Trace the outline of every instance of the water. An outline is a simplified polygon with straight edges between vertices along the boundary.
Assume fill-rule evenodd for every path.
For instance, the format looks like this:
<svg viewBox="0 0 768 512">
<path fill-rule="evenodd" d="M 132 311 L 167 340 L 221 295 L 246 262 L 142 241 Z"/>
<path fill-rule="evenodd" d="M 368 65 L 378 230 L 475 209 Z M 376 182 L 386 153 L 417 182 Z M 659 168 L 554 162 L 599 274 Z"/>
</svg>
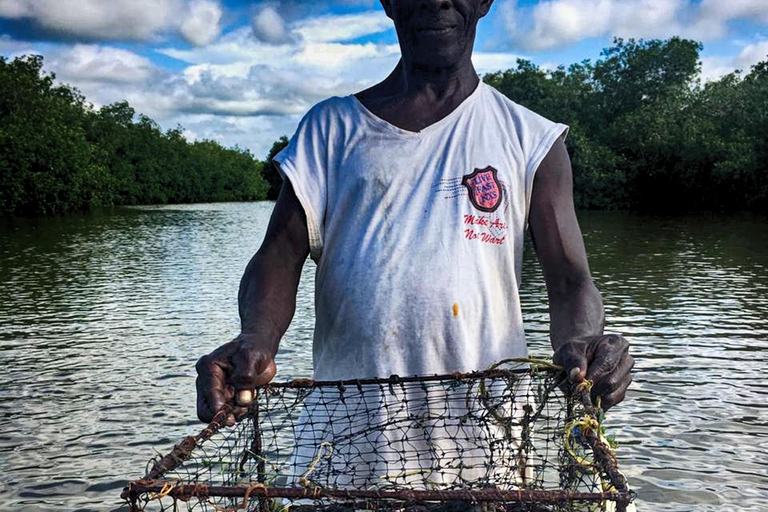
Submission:
<svg viewBox="0 0 768 512">
<path fill-rule="evenodd" d="M 195 419 L 194 361 L 238 333 L 236 291 L 244 266 L 260 244 L 272 204 L 251 203 L 123 209 L 84 216 L 0 223 L 0 474 L 1 510 L 117 510 L 120 490 L 128 480 L 142 476 L 148 459 L 156 452 L 167 452 L 180 438 L 201 428 Z M 700 216 L 679 218 L 655 218 L 613 213 L 593 213 L 580 216 L 593 273 L 607 305 L 608 330 L 629 336 L 637 362 L 635 380 L 626 402 L 609 413 L 608 429 L 619 438 L 621 466 L 638 494 L 641 511 L 675 511 L 768 510 L 768 303 L 768 222 L 765 218 Z M 301 283 L 297 311 L 278 358 L 279 380 L 310 375 L 314 267 L 308 263 Z M 527 251 L 523 294 L 525 317 L 533 353 L 548 353 L 545 289 L 533 253 Z"/>
</svg>

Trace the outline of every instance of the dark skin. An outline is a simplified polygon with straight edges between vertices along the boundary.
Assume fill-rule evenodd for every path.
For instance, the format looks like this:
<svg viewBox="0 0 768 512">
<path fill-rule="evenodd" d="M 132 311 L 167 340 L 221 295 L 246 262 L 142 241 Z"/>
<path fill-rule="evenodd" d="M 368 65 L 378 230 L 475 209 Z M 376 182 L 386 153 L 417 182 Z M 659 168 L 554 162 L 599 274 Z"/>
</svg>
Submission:
<svg viewBox="0 0 768 512">
<path fill-rule="evenodd" d="M 550 310 L 550 330 L 555 362 L 563 366 L 571 383 L 593 380 L 593 398 L 599 397 L 605 410 L 621 402 L 632 379 L 633 358 L 629 354 L 627 341 L 619 335 L 604 335 L 604 310 L 601 296 L 591 278 L 585 248 L 573 205 L 571 164 L 564 142 L 559 139 L 539 166 L 534 181 L 529 220 L 530 232 L 546 281 Z M 241 281 L 239 295 L 241 335 L 200 359 L 197 364 L 197 408 L 200 421 L 209 422 L 219 410 L 228 410 L 227 423 L 233 424 L 251 402 L 253 388 L 269 383 L 276 371 L 274 360 L 279 344 L 293 317 L 302 268 L 310 251 L 306 217 L 290 183 L 285 183 L 276 204 L 262 245 L 249 263 Z M 494 0 L 380 0 L 386 13 L 395 23 L 402 54 L 400 62 L 384 81 L 356 95 L 361 102 L 377 116 L 404 130 L 418 131 L 445 117 L 473 92 L 479 80 L 471 61 L 477 23 L 489 10 Z"/>
</svg>

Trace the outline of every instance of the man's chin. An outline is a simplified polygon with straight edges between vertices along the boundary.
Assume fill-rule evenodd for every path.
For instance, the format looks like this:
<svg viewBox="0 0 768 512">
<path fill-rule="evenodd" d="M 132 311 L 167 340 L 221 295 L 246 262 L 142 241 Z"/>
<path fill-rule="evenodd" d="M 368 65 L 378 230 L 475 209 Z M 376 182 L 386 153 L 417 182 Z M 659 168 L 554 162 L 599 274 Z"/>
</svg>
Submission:
<svg viewBox="0 0 768 512">
<path fill-rule="evenodd" d="M 424 68 L 450 68 L 458 66 L 461 60 L 461 52 L 443 51 L 445 52 L 434 52 L 424 56 L 416 56 L 414 59 L 414 63 L 417 67 Z"/>
</svg>

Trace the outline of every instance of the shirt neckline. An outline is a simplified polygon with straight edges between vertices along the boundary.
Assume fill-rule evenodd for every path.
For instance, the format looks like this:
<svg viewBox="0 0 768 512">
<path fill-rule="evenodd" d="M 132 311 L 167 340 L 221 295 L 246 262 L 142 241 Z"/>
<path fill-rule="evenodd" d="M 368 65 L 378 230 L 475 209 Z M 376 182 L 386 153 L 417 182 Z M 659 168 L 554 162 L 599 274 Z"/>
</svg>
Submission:
<svg viewBox="0 0 768 512">
<path fill-rule="evenodd" d="M 443 125 L 447 123 L 474 102 L 485 85 L 483 81 L 479 80 L 478 84 L 470 95 L 468 96 L 447 115 L 431 124 L 418 131 L 407 130 L 394 125 L 373 113 L 353 94 L 348 95 L 355 107 L 367 117 L 375 124 L 389 131 L 402 135 L 412 137 L 420 137 L 438 129 Z"/>
</svg>

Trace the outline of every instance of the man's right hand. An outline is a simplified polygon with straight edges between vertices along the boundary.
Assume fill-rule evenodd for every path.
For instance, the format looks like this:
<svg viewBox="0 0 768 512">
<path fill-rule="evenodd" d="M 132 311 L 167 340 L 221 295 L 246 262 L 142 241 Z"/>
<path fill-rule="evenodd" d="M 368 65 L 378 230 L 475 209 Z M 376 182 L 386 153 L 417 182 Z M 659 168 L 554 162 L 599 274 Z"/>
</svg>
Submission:
<svg viewBox="0 0 768 512">
<path fill-rule="evenodd" d="M 209 354 L 200 358 L 195 366 L 198 374 L 196 383 L 197 391 L 197 413 L 200 420 L 209 423 L 220 410 L 227 409 L 226 425 L 232 426 L 238 418 L 243 415 L 252 401 L 254 388 L 264 385 L 271 381 L 276 372 L 272 351 L 263 349 L 252 337 L 242 334 L 232 341 L 221 346 Z"/>
<path fill-rule="evenodd" d="M 248 264 L 240 284 L 238 299 L 242 334 L 197 361 L 197 413 L 201 422 L 210 422 L 219 411 L 227 409 L 226 423 L 230 425 L 245 413 L 252 400 L 254 388 L 269 383 L 276 373 L 274 359 L 280 340 L 288 328 L 295 310 L 296 297 L 303 267 L 310 250 L 306 215 L 288 180 L 283 185 L 261 246 Z"/>
</svg>

